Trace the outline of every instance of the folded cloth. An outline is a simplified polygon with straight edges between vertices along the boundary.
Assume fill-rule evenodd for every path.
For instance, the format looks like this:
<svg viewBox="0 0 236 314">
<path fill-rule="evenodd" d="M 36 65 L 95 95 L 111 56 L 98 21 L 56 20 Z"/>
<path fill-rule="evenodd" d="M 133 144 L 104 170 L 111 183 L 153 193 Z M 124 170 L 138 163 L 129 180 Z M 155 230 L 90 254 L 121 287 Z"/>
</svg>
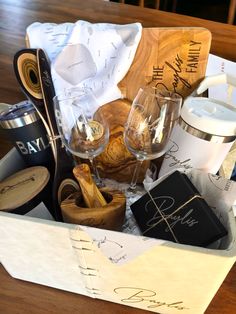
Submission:
<svg viewBox="0 0 236 314">
<path fill-rule="evenodd" d="M 46 23 L 33 23 L 27 29 L 27 34 L 29 42 L 31 48 L 43 48 L 51 61 L 51 72 L 56 92 L 57 95 L 66 88 L 77 87 L 85 87 L 91 89 L 95 96 L 99 107 L 100 106 L 123 96 L 117 85 L 121 81 L 128 71 L 134 58 L 141 37 L 142 27 L 140 23 L 121 25 L 102 23 L 97 23 L 93 24 L 85 21 L 79 20 L 75 24 L 69 23 L 60 24 Z"/>
</svg>

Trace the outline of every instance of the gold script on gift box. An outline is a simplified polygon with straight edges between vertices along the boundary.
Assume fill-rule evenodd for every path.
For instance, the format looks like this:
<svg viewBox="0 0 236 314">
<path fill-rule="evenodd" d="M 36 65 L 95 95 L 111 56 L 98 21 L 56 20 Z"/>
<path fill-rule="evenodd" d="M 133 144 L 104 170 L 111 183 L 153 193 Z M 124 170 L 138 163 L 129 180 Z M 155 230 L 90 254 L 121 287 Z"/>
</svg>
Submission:
<svg viewBox="0 0 236 314">
<path fill-rule="evenodd" d="M 157 298 L 156 300 L 157 294 L 155 291 L 147 289 L 140 288 L 134 287 L 118 287 L 114 289 L 115 294 L 122 295 L 122 296 L 121 302 L 128 304 L 137 303 L 148 303 L 147 308 L 150 309 L 158 307 L 161 307 L 174 308 L 178 310 L 185 310 L 190 309 L 183 305 L 183 301 L 177 301 L 171 302 L 159 301 Z"/>
<path fill-rule="evenodd" d="M 202 199 L 203 198 L 199 195 L 195 195 L 185 202 L 171 213 L 172 214 L 167 215 L 163 214 L 162 211 L 157 205 L 150 192 L 151 191 L 147 191 L 148 194 L 152 202 L 157 210 L 157 213 L 160 215 L 161 219 L 154 223 L 147 229 L 143 232 L 143 235 L 155 227 L 159 224 L 164 221 L 177 244 L 179 242 L 173 230 L 173 225 L 171 225 L 168 221 L 169 218 L 173 218 L 176 213 L 180 211 L 180 210 L 191 202 L 195 199 L 198 198 Z M 193 219 L 190 223 L 191 223 L 192 225 L 197 223 L 199 222 Z"/>
</svg>

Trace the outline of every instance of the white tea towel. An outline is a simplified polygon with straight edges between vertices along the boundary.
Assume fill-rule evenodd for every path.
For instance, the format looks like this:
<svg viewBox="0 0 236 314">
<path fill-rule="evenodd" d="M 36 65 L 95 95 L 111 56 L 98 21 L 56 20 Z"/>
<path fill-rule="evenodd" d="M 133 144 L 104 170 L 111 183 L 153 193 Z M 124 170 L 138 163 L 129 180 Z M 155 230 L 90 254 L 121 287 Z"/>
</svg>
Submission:
<svg viewBox="0 0 236 314">
<path fill-rule="evenodd" d="M 69 23 L 59 24 L 46 23 L 42 24 L 37 22 L 30 25 L 27 29 L 27 34 L 31 48 L 41 48 L 45 50 L 51 61 L 51 71 L 56 93 L 57 95 L 66 88 L 77 87 L 85 87 L 91 89 L 94 94 L 99 106 L 122 97 L 121 93 L 117 85 L 125 76 L 131 65 L 141 38 L 142 28 L 140 23 L 120 25 L 105 23 L 97 23 L 93 24 L 85 21 L 80 20 L 73 24 Z"/>
</svg>

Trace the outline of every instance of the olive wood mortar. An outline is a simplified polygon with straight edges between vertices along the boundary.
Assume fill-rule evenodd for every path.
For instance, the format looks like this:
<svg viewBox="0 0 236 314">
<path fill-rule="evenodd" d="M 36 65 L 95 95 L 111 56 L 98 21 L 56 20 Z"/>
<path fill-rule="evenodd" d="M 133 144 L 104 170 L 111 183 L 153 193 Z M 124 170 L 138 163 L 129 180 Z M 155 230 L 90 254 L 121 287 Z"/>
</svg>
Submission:
<svg viewBox="0 0 236 314">
<path fill-rule="evenodd" d="M 62 214 L 64 222 L 90 226 L 99 228 L 103 229 L 116 230 L 120 230 L 124 220 L 125 215 L 126 201 L 125 195 L 120 191 L 107 188 L 101 188 L 100 191 L 107 202 L 107 204 L 101 207 L 94 207 L 90 208 L 86 207 L 82 194 L 80 192 L 76 192 L 71 195 L 61 203 Z"/>
<path fill-rule="evenodd" d="M 124 194 L 120 191 L 108 188 L 103 188 L 99 190 L 92 178 L 88 164 L 81 164 L 74 167 L 73 172 L 80 186 L 81 190 L 74 193 L 61 202 L 61 209 L 64 222 L 97 227 L 104 229 L 119 230 L 121 227 L 124 219 L 126 206 L 126 199 Z"/>
</svg>

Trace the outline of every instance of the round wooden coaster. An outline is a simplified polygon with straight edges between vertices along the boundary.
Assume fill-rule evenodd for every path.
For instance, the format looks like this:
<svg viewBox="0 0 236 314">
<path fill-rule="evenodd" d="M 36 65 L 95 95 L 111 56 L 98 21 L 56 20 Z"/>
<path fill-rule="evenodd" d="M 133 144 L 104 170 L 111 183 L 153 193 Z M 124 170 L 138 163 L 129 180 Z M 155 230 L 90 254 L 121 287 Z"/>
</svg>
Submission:
<svg viewBox="0 0 236 314">
<path fill-rule="evenodd" d="M 50 177 L 49 171 L 45 167 L 39 166 L 27 168 L 16 173 L 12 175 L 0 182 L 0 210 L 10 212 L 19 207 L 27 203 L 28 203 L 32 200 L 44 189 L 48 182 Z"/>
</svg>

